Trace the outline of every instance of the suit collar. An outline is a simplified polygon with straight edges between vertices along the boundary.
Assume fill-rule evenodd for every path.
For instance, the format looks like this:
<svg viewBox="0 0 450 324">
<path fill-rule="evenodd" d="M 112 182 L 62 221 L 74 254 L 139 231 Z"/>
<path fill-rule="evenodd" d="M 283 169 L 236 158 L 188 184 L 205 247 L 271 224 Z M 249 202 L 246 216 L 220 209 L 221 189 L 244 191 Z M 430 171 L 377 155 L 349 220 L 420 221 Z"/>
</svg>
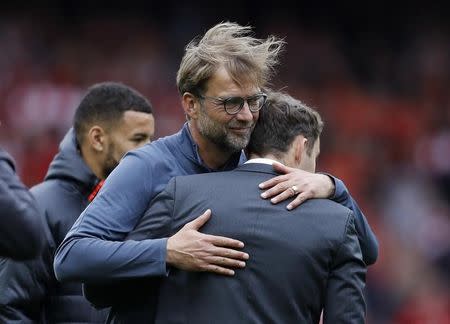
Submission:
<svg viewBox="0 0 450 324">
<path fill-rule="evenodd" d="M 246 164 L 251 163 L 260 163 L 264 164 L 273 165 L 274 162 L 278 162 L 277 161 L 267 158 L 255 158 L 248 160 L 245 162 Z"/>
<path fill-rule="evenodd" d="M 277 176 L 278 175 L 280 174 L 276 173 L 271 165 L 263 163 L 247 163 L 242 165 L 235 169 L 235 171 L 242 172 L 250 172 L 265 173 Z"/>
</svg>

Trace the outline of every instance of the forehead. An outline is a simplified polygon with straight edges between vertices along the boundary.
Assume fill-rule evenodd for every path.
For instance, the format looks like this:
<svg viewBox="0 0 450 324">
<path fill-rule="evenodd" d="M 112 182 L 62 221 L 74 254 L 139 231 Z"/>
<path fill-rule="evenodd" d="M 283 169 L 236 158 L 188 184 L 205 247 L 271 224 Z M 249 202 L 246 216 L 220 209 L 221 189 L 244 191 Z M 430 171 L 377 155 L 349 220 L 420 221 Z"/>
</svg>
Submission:
<svg viewBox="0 0 450 324">
<path fill-rule="evenodd" d="M 239 84 L 235 81 L 232 78 L 228 72 L 225 67 L 221 66 L 215 72 L 208 81 L 206 85 L 207 94 L 213 96 L 228 96 L 232 95 L 237 96 L 250 96 L 260 91 L 258 85 L 252 82 L 248 81 L 242 84 Z"/>
<path fill-rule="evenodd" d="M 126 110 L 123 115 L 121 121 L 118 126 L 119 129 L 130 132 L 137 131 L 135 132 L 140 132 L 144 131 L 153 134 L 154 130 L 154 118 L 152 114 L 138 111 Z"/>
</svg>

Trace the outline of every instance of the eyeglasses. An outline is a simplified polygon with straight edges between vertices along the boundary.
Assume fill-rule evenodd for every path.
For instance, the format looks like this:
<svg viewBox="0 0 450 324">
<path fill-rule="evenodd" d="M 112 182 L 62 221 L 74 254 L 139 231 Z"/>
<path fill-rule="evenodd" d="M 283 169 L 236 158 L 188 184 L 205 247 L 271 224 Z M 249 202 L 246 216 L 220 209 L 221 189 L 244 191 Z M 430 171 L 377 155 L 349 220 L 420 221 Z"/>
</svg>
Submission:
<svg viewBox="0 0 450 324">
<path fill-rule="evenodd" d="M 259 111 L 264 105 L 267 98 L 267 94 L 262 93 L 251 96 L 243 98 L 244 97 L 231 97 L 225 98 L 215 97 L 211 97 L 199 95 L 198 98 L 211 100 L 218 105 L 223 105 L 226 112 L 231 115 L 234 115 L 239 113 L 243 107 L 245 102 L 247 102 L 250 111 L 254 113 Z"/>
</svg>

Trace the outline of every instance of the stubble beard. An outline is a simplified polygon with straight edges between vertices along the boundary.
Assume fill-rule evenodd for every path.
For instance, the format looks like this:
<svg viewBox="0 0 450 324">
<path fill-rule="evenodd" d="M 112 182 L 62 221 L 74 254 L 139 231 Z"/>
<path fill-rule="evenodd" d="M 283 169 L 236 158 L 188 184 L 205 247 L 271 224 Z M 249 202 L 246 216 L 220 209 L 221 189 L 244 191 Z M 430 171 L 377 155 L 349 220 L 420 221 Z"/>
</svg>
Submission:
<svg viewBox="0 0 450 324">
<path fill-rule="evenodd" d="M 202 108 L 198 120 L 198 129 L 200 134 L 212 142 L 225 151 L 232 153 L 239 152 L 247 146 L 250 140 L 251 134 L 255 125 L 254 123 L 249 123 L 232 120 L 229 124 L 225 125 L 211 119 Z M 248 133 L 244 135 L 233 134 L 227 127 L 248 127 L 251 126 Z"/>
<path fill-rule="evenodd" d="M 114 157 L 114 155 L 115 147 L 113 143 L 110 143 L 109 147 L 108 145 L 108 150 L 102 170 L 103 172 L 104 178 L 106 179 L 117 166 L 120 163 Z"/>
</svg>

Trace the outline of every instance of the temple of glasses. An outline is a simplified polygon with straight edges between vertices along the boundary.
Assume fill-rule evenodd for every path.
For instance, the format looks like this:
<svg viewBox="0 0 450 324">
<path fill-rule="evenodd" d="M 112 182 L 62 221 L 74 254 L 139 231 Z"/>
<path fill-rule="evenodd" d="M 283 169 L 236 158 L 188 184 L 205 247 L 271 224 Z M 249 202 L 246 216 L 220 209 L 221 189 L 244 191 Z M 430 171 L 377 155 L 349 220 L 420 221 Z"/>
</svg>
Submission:
<svg viewBox="0 0 450 324">
<path fill-rule="evenodd" d="M 262 93 L 247 97 L 229 97 L 225 98 L 204 96 L 200 95 L 198 97 L 202 99 L 212 100 L 216 105 L 222 105 L 227 113 L 233 115 L 238 113 L 243 107 L 246 101 L 251 112 L 256 112 L 260 110 L 264 105 L 267 98 L 267 94 Z"/>
</svg>

